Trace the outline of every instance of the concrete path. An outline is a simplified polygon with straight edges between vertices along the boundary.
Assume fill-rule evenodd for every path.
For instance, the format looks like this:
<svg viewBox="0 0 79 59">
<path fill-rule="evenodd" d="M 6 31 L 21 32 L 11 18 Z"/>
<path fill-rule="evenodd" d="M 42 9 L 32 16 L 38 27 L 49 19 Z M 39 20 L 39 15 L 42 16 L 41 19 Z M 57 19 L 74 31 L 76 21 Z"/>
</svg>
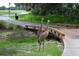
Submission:
<svg viewBox="0 0 79 59">
<path fill-rule="evenodd" d="M 26 22 L 17 21 L 17 20 L 10 18 L 9 15 L 5 15 L 0 15 L 0 20 L 2 20 L 6 22 L 11 23 L 17 25 L 21 25 L 19 26 L 25 27 L 25 25 L 34 25 L 32 23 Z M 11 14 L 10 16 L 14 16 L 14 14 Z"/>
<path fill-rule="evenodd" d="M 66 56 L 79 56 L 79 29 L 63 29 L 63 32 L 64 30 L 66 37 L 65 35 L 65 39 L 63 39 L 64 41 L 64 45 L 65 43 L 64 48 L 65 46 L 63 54 L 61 55 Z"/>
</svg>

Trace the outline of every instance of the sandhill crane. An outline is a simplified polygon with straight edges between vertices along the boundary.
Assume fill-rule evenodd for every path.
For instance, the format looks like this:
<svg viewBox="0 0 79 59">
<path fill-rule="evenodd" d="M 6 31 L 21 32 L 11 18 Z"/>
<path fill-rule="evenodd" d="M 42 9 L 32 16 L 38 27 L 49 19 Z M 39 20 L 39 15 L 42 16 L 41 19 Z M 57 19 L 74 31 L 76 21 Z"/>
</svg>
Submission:
<svg viewBox="0 0 79 59">
<path fill-rule="evenodd" d="M 42 19 L 41 23 L 41 27 L 39 29 L 37 33 L 38 37 L 39 50 L 39 52 L 42 45 L 44 50 L 44 41 L 48 35 L 49 34 L 48 25 L 49 21 L 48 19 L 47 26 L 46 30 L 43 31 L 43 27 L 42 24 L 44 19 Z"/>
</svg>

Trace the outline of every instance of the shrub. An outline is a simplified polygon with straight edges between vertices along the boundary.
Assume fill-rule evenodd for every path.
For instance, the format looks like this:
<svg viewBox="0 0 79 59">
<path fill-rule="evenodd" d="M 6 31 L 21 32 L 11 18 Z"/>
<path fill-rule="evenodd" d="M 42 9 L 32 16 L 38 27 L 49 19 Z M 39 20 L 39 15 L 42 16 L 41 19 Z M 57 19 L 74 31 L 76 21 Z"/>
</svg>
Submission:
<svg viewBox="0 0 79 59">
<path fill-rule="evenodd" d="M 0 21 L 0 28 L 2 29 L 13 30 L 18 30 L 23 29 L 21 26 L 9 23 L 4 21 Z"/>
</svg>

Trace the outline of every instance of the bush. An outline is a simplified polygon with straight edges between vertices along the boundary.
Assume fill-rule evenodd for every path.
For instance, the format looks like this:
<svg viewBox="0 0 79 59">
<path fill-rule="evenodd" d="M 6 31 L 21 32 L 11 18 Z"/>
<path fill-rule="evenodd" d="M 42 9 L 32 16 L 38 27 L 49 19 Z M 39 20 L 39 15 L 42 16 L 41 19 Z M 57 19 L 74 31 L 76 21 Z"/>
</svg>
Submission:
<svg viewBox="0 0 79 59">
<path fill-rule="evenodd" d="M 0 28 L 5 29 L 5 22 L 4 21 L 0 21 Z"/>
<path fill-rule="evenodd" d="M 2 21 L 0 21 L 0 28 L 3 29 L 12 30 L 16 30 L 23 29 L 21 26 L 17 25 L 16 25 L 9 23 Z"/>
</svg>

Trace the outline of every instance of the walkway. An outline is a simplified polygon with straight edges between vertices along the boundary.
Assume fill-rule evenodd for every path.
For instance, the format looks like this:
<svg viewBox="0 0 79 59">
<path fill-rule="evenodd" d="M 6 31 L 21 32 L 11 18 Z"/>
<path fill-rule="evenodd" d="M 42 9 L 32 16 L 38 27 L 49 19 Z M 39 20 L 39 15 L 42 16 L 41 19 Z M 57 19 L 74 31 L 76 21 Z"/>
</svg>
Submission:
<svg viewBox="0 0 79 59">
<path fill-rule="evenodd" d="M 17 20 L 10 18 L 9 15 L 5 15 L 1 15 L 0 18 L 0 20 L 2 20 L 6 22 L 11 23 L 17 25 L 21 25 L 19 26 L 26 27 L 24 26 L 28 24 L 29 25 L 34 25 L 32 23 L 26 22 L 17 21 Z M 11 14 L 10 16 L 14 16 L 14 14 Z"/>
<path fill-rule="evenodd" d="M 64 29 L 65 34 L 66 35 L 64 40 L 63 38 L 65 46 L 64 51 L 62 55 L 65 56 L 79 56 L 79 29 Z"/>
</svg>

